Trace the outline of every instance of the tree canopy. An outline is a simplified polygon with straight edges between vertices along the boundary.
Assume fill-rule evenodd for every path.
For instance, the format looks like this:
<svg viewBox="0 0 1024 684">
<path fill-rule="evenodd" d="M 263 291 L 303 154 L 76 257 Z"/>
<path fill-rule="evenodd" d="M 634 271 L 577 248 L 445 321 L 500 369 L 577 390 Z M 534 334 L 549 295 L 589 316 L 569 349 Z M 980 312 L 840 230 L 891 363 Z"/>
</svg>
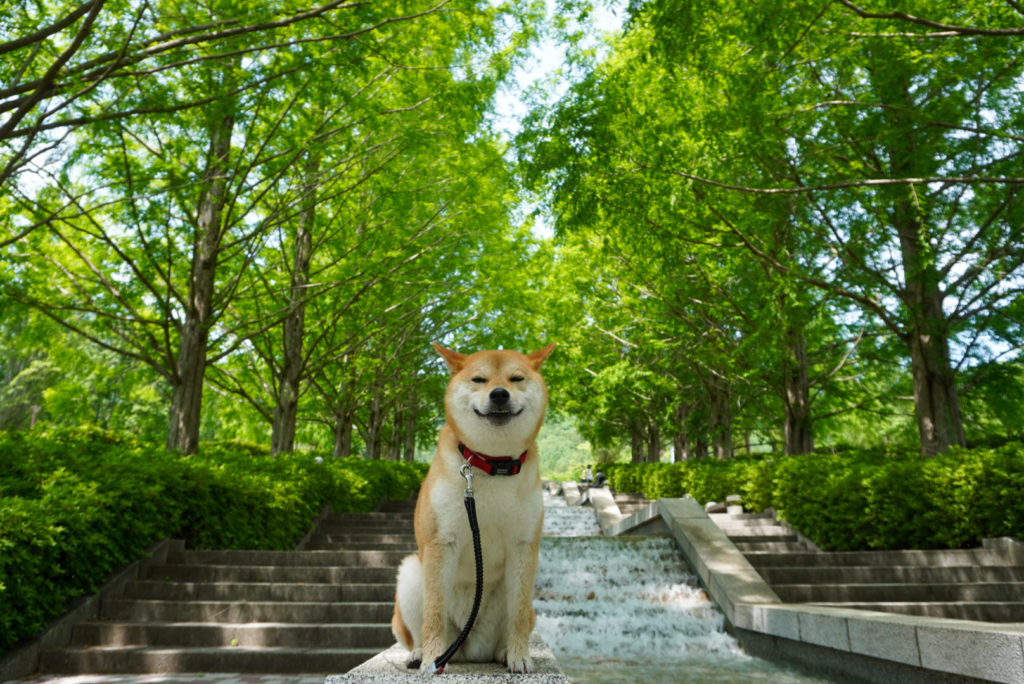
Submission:
<svg viewBox="0 0 1024 684">
<path fill-rule="evenodd" d="M 275 452 L 315 448 L 335 455 L 410 459 L 436 432 L 445 373 L 428 342 L 463 348 L 560 346 L 545 368 L 556 412 L 572 421 L 594 449 L 558 456 L 563 470 L 627 448 L 636 462 L 775 450 L 796 454 L 831 448 L 916 442 L 925 454 L 1024 435 L 1024 200 L 1020 158 L 1024 136 L 1024 14 L 1016 2 L 770 0 L 766 2 L 635 0 L 624 10 L 624 27 L 603 50 L 575 50 L 570 88 L 554 103 L 534 105 L 514 142 L 493 127 L 495 97 L 540 35 L 575 43 L 593 8 L 586 2 L 561 2 L 557 18 L 545 20 L 543 3 L 402 0 L 322 3 L 85 1 L 42 4 L 18 0 L 0 26 L 0 428 L 87 423 L 141 434 L 189 454 L 208 439 L 247 439 Z M 530 204 L 555 233 L 549 236 L 519 209 Z"/>
<path fill-rule="evenodd" d="M 634 369 L 629 385 L 642 385 L 645 372 L 674 383 L 677 431 L 713 442 L 716 455 L 727 455 L 738 422 L 762 435 L 782 434 L 791 454 L 811 450 L 814 418 L 878 407 L 910 394 L 921 449 L 932 454 L 966 442 L 966 422 L 981 429 L 977 413 L 965 419 L 961 402 L 1019 349 L 1024 256 L 1020 155 L 1021 12 L 1015 3 L 914 3 L 913 12 L 891 12 L 845 2 L 691 3 L 653 1 L 633 4 L 627 30 L 606 58 L 554 108 L 536 111 L 521 141 L 525 183 L 548 200 L 560 234 L 596 247 L 590 258 L 620 270 L 615 317 L 607 326 L 620 338 L 612 357 Z M 665 353 L 648 345 L 652 325 L 639 325 L 654 305 L 665 309 L 655 315 L 671 353 L 682 360 L 683 372 L 662 369 Z M 697 425 L 687 424 L 691 401 L 704 407 Z M 657 424 L 657 411 L 642 410 L 639 420 Z M 782 430 L 764 424 L 773 411 Z"/>
</svg>

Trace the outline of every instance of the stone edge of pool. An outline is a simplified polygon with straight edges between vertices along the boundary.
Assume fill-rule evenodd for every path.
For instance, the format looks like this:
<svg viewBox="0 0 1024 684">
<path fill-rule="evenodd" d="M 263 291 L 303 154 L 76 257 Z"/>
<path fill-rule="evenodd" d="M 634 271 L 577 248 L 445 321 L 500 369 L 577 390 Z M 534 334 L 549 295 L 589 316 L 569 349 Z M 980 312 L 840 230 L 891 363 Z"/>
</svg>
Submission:
<svg viewBox="0 0 1024 684">
<path fill-rule="evenodd" d="M 672 537 L 710 595 L 725 615 L 731 632 L 748 652 L 759 657 L 803 665 L 830 676 L 870 682 L 932 683 L 982 681 L 1024 683 L 1024 623 L 987 623 L 782 602 L 734 544 L 694 499 L 661 499 L 625 518 L 615 520 L 616 507 L 610 493 L 590 490 L 604 534 L 666 534 Z"/>
</svg>

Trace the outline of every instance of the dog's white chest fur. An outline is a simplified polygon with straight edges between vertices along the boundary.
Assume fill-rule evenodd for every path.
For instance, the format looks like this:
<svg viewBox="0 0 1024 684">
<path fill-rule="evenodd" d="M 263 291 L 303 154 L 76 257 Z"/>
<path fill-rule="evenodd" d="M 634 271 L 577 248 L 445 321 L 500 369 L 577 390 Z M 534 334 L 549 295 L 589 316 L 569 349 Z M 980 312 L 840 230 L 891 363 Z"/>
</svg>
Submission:
<svg viewBox="0 0 1024 684">
<path fill-rule="evenodd" d="M 518 552 L 531 552 L 536 530 L 542 524 L 543 510 L 542 492 L 532 485 L 527 473 L 509 476 L 489 475 L 474 468 L 473 484 L 475 508 L 480 534 L 482 554 L 484 561 L 484 583 L 489 586 L 504 580 L 504 569 L 509 556 Z M 459 559 L 457 575 L 450 582 L 475 581 L 475 563 L 470 525 L 464 503 L 465 488 L 448 481 L 444 486 L 434 488 L 431 492 L 431 503 L 437 519 L 439 539 L 454 551 Z"/>
</svg>

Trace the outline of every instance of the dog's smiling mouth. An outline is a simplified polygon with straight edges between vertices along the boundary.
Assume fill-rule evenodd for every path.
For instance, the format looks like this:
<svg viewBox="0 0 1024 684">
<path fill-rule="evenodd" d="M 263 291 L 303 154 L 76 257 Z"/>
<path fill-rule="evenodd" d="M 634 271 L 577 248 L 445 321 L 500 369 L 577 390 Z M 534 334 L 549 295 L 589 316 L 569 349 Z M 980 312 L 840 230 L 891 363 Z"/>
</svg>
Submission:
<svg viewBox="0 0 1024 684">
<path fill-rule="evenodd" d="M 506 424 L 519 415 L 524 411 L 525 407 L 514 413 L 510 408 L 494 408 L 487 412 L 482 412 L 474 408 L 476 415 L 487 420 L 494 425 L 502 425 Z"/>
</svg>

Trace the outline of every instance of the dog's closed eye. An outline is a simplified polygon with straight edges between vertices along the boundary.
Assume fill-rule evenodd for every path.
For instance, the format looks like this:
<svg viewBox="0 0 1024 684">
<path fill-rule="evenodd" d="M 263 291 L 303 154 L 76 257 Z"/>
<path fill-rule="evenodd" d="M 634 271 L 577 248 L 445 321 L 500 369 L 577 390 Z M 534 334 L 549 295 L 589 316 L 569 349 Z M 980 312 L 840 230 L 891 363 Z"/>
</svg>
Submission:
<svg viewBox="0 0 1024 684">
<path fill-rule="evenodd" d="M 480 384 L 481 383 L 485 383 L 487 382 L 486 378 L 480 377 L 481 376 L 477 376 L 472 378 L 472 382 Z"/>
<path fill-rule="evenodd" d="M 524 381 L 524 377 L 520 376 L 513 376 L 509 378 L 510 382 L 516 383 Z"/>
</svg>

